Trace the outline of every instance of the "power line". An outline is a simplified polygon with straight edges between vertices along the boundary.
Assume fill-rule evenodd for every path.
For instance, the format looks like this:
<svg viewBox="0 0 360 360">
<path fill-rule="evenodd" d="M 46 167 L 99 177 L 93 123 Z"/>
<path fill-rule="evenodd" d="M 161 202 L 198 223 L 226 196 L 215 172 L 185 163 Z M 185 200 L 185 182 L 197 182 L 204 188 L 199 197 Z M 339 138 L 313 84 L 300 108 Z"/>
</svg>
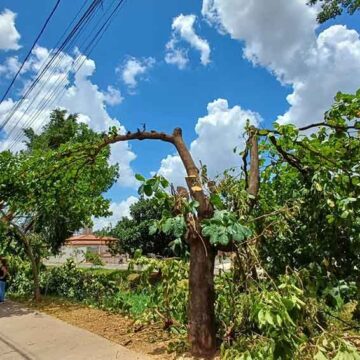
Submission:
<svg viewBox="0 0 360 360">
<path fill-rule="evenodd" d="M 125 1 L 126 0 L 113 0 L 112 4 L 106 10 L 103 17 L 107 20 L 104 22 L 99 20 L 89 35 L 95 34 L 87 43 L 86 47 L 82 53 L 80 53 L 71 66 L 73 69 L 68 68 L 62 72 L 66 74 L 71 70 L 76 74 L 100 40 L 110 25 L 113 19 Z M 40 100 L 38 106 L 36 106 L 28 120 L 26 125 L 31 125 L 36 118 L 37 118 L 53 104 L 59 97 L 63 95 L 66 90 L 64 86 L 67 78 L 60 74 L 55 83 L 55 89 L 51 89 L 46 93 L 50 92 L 50 96 L 44 95 L 43 99 Z M 22 137 L 23 133 L 20 128 L 15 136 L 11 148 L 16 145 L 18 140 Z M 30 104 L 24 113 L 26 113 L 32 104 Z M 41 93 L 41 87 L 37 94 Z M 36 99 L 33 99 L 32 102 L 33 104 Z M 106 16 L 109 13 L 110 11 L 110 15 Z M 45 119 L 41 122 L 42 124 Z"/>
<path fill-rule="evenodd" d="M 0 104 L 4 101 L 10 90 L 17 78 L 24 66 L 31 54 L 37 43 L 41 37 L 45 30 L 52 17 L 57 9 L 59 5 L 61 0 L 57 0 L 57 1 L 51 12 L 47 18 L 38 35 L 32 45 L 21 65 L 5 92 L 0 101 Z M 2 130 L 3 126 L 0 126 L 0 131 Z"/>
<path fill-rule="evenodd" d="M 49 59 L 51 60 L 45 62 L 41 69 L 40 69 L 37 77 L 31 85 L 27 92 L 20 101 L 20 105 L 12 109 L 14 113 L 9 115 L 11 116 L 15 115 L 16 111 L 20 109 L 22 104 L 34 90 L 36 92 L 30 101 L 28 105 L 20 117 L 13 126 L 11 130 L 7 132 L 9 138 L 13 132 L 16 128 L 18 124 L 22 121 L 24 117 L 35 103 L 42 90 L 42 87 L 36 88 L 41 79 L 45 83 L 51 80 L 52 76 L 57 72 L 53 71 L 59 66 L 65 57 L 64 52 L 62 51 L 48 56 L 47 60 Z M 72 38 L 68 43 L 66 47 L 60 46 L 65 49 L 71 46 L 84 29 L 83 26 Z M 32 122 L 30 117 L 25 123 L 23 127 L 25 128 L 30 126 L 28 125 Z M 16 136 L 22 134 L 22 129 L 18 129 L 18 133 Z M 68 66 L 64 72 L 66 73 L 70 70 Z M 65 77 L 61 73 L 57 78 Z M 58 41 L 57 45 L 60 44 L 61 41 Z M 93 16 L 93 12 L 92 14 L 89 16 Z M 75 17 L 72 23 L 74 23 Z M 40 99 L 39 105 L 41 101 Z"/>
<path fill-rule="evenodd" d="M 54 63 L 57 58 L 62 54 L 62 52 L 71 41 L 71 40 L 82 28 L 82 26 L 86 25 L 88 17 L 95 11 L 102 0 L 93 0 L 88 8 L 78 21 L 71 31 L 62 42 L 61 44 L 50 57 L 50 60 L 46 62 L 35 79 L 28 88 L 23 95 L 19 101 L 18 100 L 9 113 L 6 117 L 3 123 L 0 128 L 0 132 L 12 118 L 16 112 L 21 106 L 25 100 L 30 94 L 40 80 Z M 19 122 L 19 119 L 14 126 L 15 128 Z"/>
<path fill-rule="evenodd" d="M 112 4 L 108 8 L 103 15 L 106 15 L 110 12 L 109 16 L 102 16 L 107 19 L 102 24 L 101 18 L 97 23 L 91 32 L 91 36 L 95 31 L 95 35 L 88 39 L 87 45 L 83 52 L 79 54 L 72 64 L 67 67 L 63 74 L 59 74 L 53 88 L 49 90 L 50 96 L 45 96 L 39 102 L 30 116 L 24 127 L 28 127 L 48 109 L 54 104 L 54 102 L 64 95 L 66 89 L 65 84 L 68 77 L 63 75 L 71 71 L 75 74 L 78 72 L 88 57 L 92 52 L 110 25 L 113 19 L 125 1 L 126 0 L 113 0 Z M 23 136 L 23 132 L 20 128 L 14 138 L 10 147 L 11 150 Z M 24 115 L 35 101 L 35 98 L 32 102 L 23 114 Z M 37 95 L 42 92 L 42 87 L 38 91 Z M 45 118 L 39 125 L 40 127 L 44 122 Z M 117 1 L 118 3 L 114 8 Z M 51 77 L 52 73 L 48 76 Z"/>
</svg>

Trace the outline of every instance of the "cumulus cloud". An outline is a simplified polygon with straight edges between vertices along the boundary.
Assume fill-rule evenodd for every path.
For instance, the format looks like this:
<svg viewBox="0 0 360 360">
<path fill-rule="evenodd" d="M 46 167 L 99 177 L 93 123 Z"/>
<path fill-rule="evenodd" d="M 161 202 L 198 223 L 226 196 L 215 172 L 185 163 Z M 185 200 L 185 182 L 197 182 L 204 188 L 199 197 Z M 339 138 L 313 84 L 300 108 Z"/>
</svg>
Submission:
<svg viewBox="0 0 360 360">
<path fill-rule="evenodd" d="M 6 149 L 10 147 L 14 150 L 19 150 L 23 145 L 18 135 L 22 128 L 32 126 L 37 132 L 48 121 L 50 112 L 57 107 L 66 109 L 72 113 L 78 113 L 80 120 L 85 122 L 96 131 L 106 131 L 113 126 L 118 127 L 122 133 L 127 132 L 116 118 L 112 118 L 107 111 L 107 104 L 113 105 L 121 101 L 121 96 L 118 90 L 110 86 L 105 92 L 90 80 L 96 69 L 96 65 L 93 60 L 85 57 L 77 52 L 73 55 L 62 54 L 61 61 L 57 62 L 45 75 L 35 87 L 32 94 L 37 96 L 32 100 L 25 100 L 4 128 L 5 137 L 0 143 L 0 149 Z M 126 186 L 135 186 L 136 182 L 130 164 L 136 157 L 127 142 L 112 144 L 111 163 L 119 163 L 120 169 L 119 184 Z M 24 76 L 26 89 L 28 85 L 28 81 L 36 75 L 49 51 L 43 48 L 36 48 L 27 66 L 28 72 Z M 4 121 L 17 100 L 9 98 L 0 105 L 0 122 Z M 74 73 L 73 62 L 78 57 L 78 63 L 83 63 L 82 67 L 78 72 Z M 56 94 L 63 95 L 59 97 L 52 96 L 56 88 Z"/>
<path fill-rule="evenodd" d="M 173 19 L 172 26 L 172 33 L 171 38 L 166 45 L 166 51 L 165 60 L 167 63 L 176 65 L 180 69 L 184 69 L 189 61 L 187 51 L 178 45 L 179 41 L 182 40 L 188 43 L 191 47 L 200 52 L 200 57 L 201 63 L 205 66 L 210 63 L 210 56 L 211 50 L 208 41 L 200 37 L 196 34 L 194 26 L 197 17 L 193 14 L 187 15 L 180 14 L 179 16 Z"/>
<path fill-rule="evenodd" d="M 176 66 L 180 69 L 183 70 L 187 65 L 189 61 L 188 54 L 188 53 L 185 49 L 177 47 L 178 42 L 175 37 L 172 37 L 168 43 L 166 45 L 166 49 L 165 62 Z"/>
<path fill-rule="evenodd" d="M 245 144 L 244 130 L 248 119 L 252 125 L 258 125 L 261 120 L 260 115 L 249 110 L 244 110 L 239 106 L 229 107 L 228 101 L 224 99 L 218 99 L 207 104 L 207 115 L 198 119 L 195 129 L 197 137 L 190 145 L 190 151 L 194 159 L 197 163 L 201 162 L 207 166 L 209 176 L 213 178 L 224 170 L 235 166 L 239 166 L 241 161 L 239 155 L 233 153 L 234 147 L 243 148 Z M 170 155 L 161 161 L 161 166 L 158 173 L 164 176 L 176 185 L 184 185 L 185 172 L 181 160 L 178 155 Z"/>
<path fill-rule="evenodd" d="M 348 92 L 354 92 L 359 88 L 360 68 L 360 41 L 359 34 L 354 30 L 349 30 L 345 26 L 337 25 L 324 30 L 317 39 L 313 57 L 308 58 L 308 69 L 299 79 L 293 82 L 293 93 L 288 96 L 287 100 L 291 106 L 287 112 L 278 118 L 279 122 L 284 123 L 294 122 L 298 124 L 305 124 L 320 121 L 323 117 L 323 113 L 330 107 L 333 98 L 337 91 Z"/>
<path fill-rule="evenodd" d="M 317 35 L 316 9 L 307 6 L 305 0 L 203 0 L 202 14 L 223 33 L 228 33 L 231 37 L 244 43 L 243 56 L 255 65 L 264 67 L 274 74 L 281 83 L 293 86 L 293 92 L 287 98 L 290 105 L 289 110 L 277 119 L 282 122 L 293 122 L 300 125 L 320 120 L 325 110 L 331 105 L 333 98 L 337 91 L 352 92 L 357 89 L 360 72 L 360 42 L 358 32 L 349 29 L 345 26 L 337 25 L 332 26 Z"/>
<path fill-rule="evenodd" d="M 139 80 L 145 77 L 143 76 L 152 68 L 155 63 L 155 59 L 151 57 L 140 59 L 133 57 L 129 57 L 126 61 L 122 66 L 116 68 L 116 72 L 121 74 L 121 77 L 124 82 L 130 89 L 134 89 L 137 85 Z"/>
<path fill-rule="evenodd" d="M 104 228 L 108 226 L 115 226 L 120 219 L 124 217 L 130 217 L 130 206 L 138 201 L 138 198 L 134 197 L 135 196 L 131 196 L 126 199 L 120 202 L 116 203 L 117 202 L 112 202 L 109 210 L 113 213 L 111 216 L 102 218 L 96 218 L 92 221 L 94 221 L 94 229 L 99 230 Z"/>
<path fill-rule="evenodd" d="M 14 57 L 10 57 L 6 58 L 3 64 L 0 64 L 0 75 L 6 78 L 10 78 L 14 76 L 20 67 L 20 62 L 19 62 L 17 57 L 15 55 Z"/>
<path fill-rule="evenodd" d="M 110 85 L 107 88 L 107 92 L 104 93 L 104 100 L 107 104 L 112 106 L 120 104 L 124 99 L 121 94 L 121 92 L 117 89 Z"/>
<path fill-rule="evenodd" d="M 10 10 L 6 9 L 0 14 L 0 50 L 8 51 L 9 50 L 16 50 L 20 49 L 19 41 L 21 37 L 19 33 L 16 28 L 15 24 L 16 14 Z"/>
</svg>

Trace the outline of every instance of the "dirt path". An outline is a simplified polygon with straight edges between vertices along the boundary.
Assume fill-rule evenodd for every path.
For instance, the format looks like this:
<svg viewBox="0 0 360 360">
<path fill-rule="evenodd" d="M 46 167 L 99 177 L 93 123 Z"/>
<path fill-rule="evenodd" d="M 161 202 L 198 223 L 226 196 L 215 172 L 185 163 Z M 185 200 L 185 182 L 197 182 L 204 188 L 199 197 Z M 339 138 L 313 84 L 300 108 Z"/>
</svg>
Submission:
<svg viewBox="0 0 360 360">
<path fill-rule="evenodd" d="M 55 360 L 99 360 L 103 359 L 140 360 L 148 360 L 151 358 L 146 355 L 137 353 L 88 331 L 68 324 L 55 318 L 36 311 L 30 310 L 15 303 L 9 301 L 0 305 L 0 358 L 3 360 L 17 360 L 21 359 L 30 360 L 46 360 L 50 359 Z"/>
</svg>

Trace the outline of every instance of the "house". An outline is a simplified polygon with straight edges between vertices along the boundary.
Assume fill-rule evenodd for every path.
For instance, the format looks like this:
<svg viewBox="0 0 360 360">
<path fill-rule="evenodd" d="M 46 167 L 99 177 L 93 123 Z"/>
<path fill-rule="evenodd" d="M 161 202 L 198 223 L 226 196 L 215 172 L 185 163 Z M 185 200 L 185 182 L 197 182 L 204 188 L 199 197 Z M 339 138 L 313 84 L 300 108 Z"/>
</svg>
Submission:
<svg viewBox="0 0 360 360">
<path fill-rule="evenodd" d="M 78 263 L 82 263 L 85 262 L 85 254 L 88 252 L 92 252 L 98 254 L 102 260 L 106 263 L 110 264 L 114 264 L 119 263 L 119 256 L 112 256 L 109 250 L 109 245 L 119 240 L 113 237 L 100 236 L 94 235 L 91 228 L 85 228 L 81 234 L 75 234 L 66 240 L 65 245 L 61 249 L 59 255 L 54 258 L 50 259 L 51 262 L 62 263 L 66 261 L 67 259 L 72 258 Z"/>
</svg>

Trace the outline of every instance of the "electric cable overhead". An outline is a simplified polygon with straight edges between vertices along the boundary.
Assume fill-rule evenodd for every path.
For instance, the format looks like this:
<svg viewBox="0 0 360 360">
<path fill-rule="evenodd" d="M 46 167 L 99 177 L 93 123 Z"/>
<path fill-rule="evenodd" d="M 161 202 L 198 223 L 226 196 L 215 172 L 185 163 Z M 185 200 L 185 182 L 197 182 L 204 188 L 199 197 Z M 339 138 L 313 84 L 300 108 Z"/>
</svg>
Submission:
<svg viewBox="0 0 360 360">
<path fill-rule="evenodd" d="M 15 104 L 11 110 L 7 115 L 3 123 L 0 128 L 0 131 L 5 127 L 19 109 L 25 100 L 29 98 L 33 90 L 37 84 L 51 67 L 55 62 L 55 60 L 62 56 L 62 52 L 71 41 L 74 37 L 87 23 L 88 19 L 91 15 L 98 7 L 102 0 L 93 0 L 90 5 L 85 12 L 77 22 L 70 32 L 66 37 L 51 55 L 49 60 L 45 62 L 45 64 L 39 72 L 35 79 L 27 89 L 21 98 Z M 13 127 L 16 127 L 20 120 L 18 120 Z"/>
<path fill-rule="evenodd" d="M 49 90 L 49 94 L 47 94 L 34 106 L 33 112 L 29 114 L 29 118 L 26 122 L 24 128 L 29 127 L 37 119 L 41 118 L 44 112 L 51 108 L 56 101 L 63 96 L 67 89 L 65 85 L 67 81 L 67 76 L 69 72 L 76 74 L 80 69 L 101 39 L 109 27 L 113 19 L 125 1 L 126 0 L 113 0 L 111 5 L 105 10 L 103 16 L 98 21 L 92 30 L 85 43 L 86 47 L 78 55 L 74 61 L 64 70 L 64 72 L 58 75 L 53 87 Z M 23 135 L 23 131 L 18 129 L 18 131 L 13 138 L 10 147 L 11 150 L 16 145 Z M 33 105 L 35 99 L 33 99 L 22 116 L 29 112 L 29 108 Z M 43 115 L 43 119 L 37 128 L 41 127 L 43 122 L 47 120 Z M 42 88 L 39 88 L 38 94 L 42 92 Z M 53 73 L 50 73 L 49 77 L 53 77 Z M 9 134 L 10 137 L 12 131 Z"/>
<path fill-rule="evenodd" d="M 17 120 L 11 129 L 7 130 L 8 135 L 8 140 L 12 141 L 10 148 L 11 150 L 23 136 L 23 128 L 30 127 L 34 121 L 40 118 L 44 111 L 48 111 L 54 102 L 67 91 L 66 84 L 69 72 L 75 75 L 79 70 L 109 27 L 112 21 L 126 0 L 113 0 L 111 5 L 107 7 L 105 11 L 100 11 L 104 2 L 100 0 L 93 0 L 90 5 L 66 37 L 51 55 L 22 97 L 7 116 L 7 122 L 11 119 L 27 99 L 26 110 L 21 109 L 22 114 Z M 74 61 L 59 73 L 58 67 L 67 55 L 65 52 L 75 45 L 79 48 L 78 54 Z M 97 19 L 96 25 L 92 29 L 90 34 L 85 31 L 91 22 Z M 26 120 L 24 125 L 20 130 L 17 125 L 25 118 Z M 49 82 L 51 86 L 47 86 L 44 92 L 44 83 Z M 82 43 L 78 40 L 83 36 Z M 83 50 L 82 45 L 86 45 Z M 45 122 L 45 118 L 40 122 Z"/>
<path fill-rule="evenodd" d="M 41 68 L 38 72 L 37 76 L 31 84 L 23 96 L 13 108 L 9 114 L 7 119 L 10 120 L 21 107 L 24 101 L 28 99 L 29 104 L 23 112 L 20 118 L 17 119 L 11 130 L 7 131 L 8 137 L 13 133 L 17 126 L 23 119 L 25 115 L 28 115 L 31 108 L 35 103 L 41 93 L 42 89 L 41 87 L 37 89 L 37 86 L 41 80 L 44 83 L 49 82 L 54 74 L 54 70 L 60 65 L 66 56 L 63 51 L 56 51 L 56 53 L 49 53 L 49 55 Z M 68 42 L 65 50 L 73 46 L 78 37 L 84 29 L 82 28 L 70 39 L 72 40 Z M 61 39 L 57 43 L 55 49 L 61 48 L 65 48 L 64 44 L 66 40 L 62 40 L 66 34 L 64 33 Z M 29 123 L 27 121 L 22 128 L 28 127 Z M 78 13 L 71 23 L 74 23 L 79 13 Z M 34 94 L 31 93 L 36 90 L 38 91 Z M 18 130 L 22 134 L 22 129 Z M 87 16 L 89 14 L 84 14 Z M 68 29 L 71 27 L 69 25 Z M 32 95 L 30 99 L 30 95 Z"/>
<path fill-rule="evenodd" d="M 95 10 L 97 5 L 102 1 L 100 0 L 93 0 L 91 4 L 85 13 L 80 19 L 72 30 L 67 36 L 60 46 L 60 47 L 56 48 L 55 53 L 51 56 L 50 60 L 45 63 L 45 65 L 36 78 L 31 84 L 19 101 L 18 101 L 5 119 L 4 123 L 0 128 L 0 132 L 11 119 L 15 113 L 20 107 L 24 101 L 30 94 L 36 85 L 59 56 L 66 46 L 71 40 L 79 30 L 91 13 Z"/>
<path fill-rule="evenodd" d="M 60 3 L 61 0 L 57 0 L 57 1 L 51 12 L 47 18 L 39 33 L 36 38 L 26 56 L 20 66 L 14 77 L 7 88 L 0 101 L 0 105 L 3 102 L 8 94 L 27 61 L 36 45 L 43 34 L 46 28 L 58 7 Z M 1 125 L 0 128 L 0 132 L 2 128 L 2 126 Z"/>
</svg>

